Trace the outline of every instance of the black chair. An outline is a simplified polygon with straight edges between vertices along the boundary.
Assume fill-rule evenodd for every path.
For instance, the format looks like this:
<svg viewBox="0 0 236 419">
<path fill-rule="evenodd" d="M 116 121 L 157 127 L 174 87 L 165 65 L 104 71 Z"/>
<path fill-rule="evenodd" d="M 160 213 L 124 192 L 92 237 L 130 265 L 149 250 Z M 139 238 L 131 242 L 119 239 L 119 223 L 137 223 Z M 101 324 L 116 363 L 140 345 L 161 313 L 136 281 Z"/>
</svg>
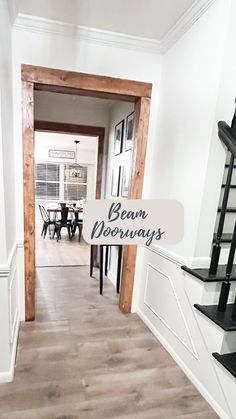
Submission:
<svg viewBox="0 0 236 419">
<path fill-rule="evenodd" d="M 80 243 L 82 233 L 83 225 L 83 220 L 81 219 L 79 219 L 79 212 L 75 210 L 74 213 L 74 220 L 72 222 L 72 234 L 74 237 L 76 230 L 77 226 L 78 228 L 78 240 Z"/>
<path fill-rule="evenodd" d="M 55 230 L 55 220 L 51 220 L 47 211 L 44 206 L 40 205 L 39 204 L 39 208 L 41 216 L 43 221 L 43 225 L 41 235 L 44 239 L 46 236 L 46 234 L 49 226 L 49 230 L 50 240 L 51 238 L 51 233 L 50 226 L 53 225 L 54 227 L 54 232 Z"/>
<path fill-rule="evenodd" d="M 72 225 L 71 224 L 71 220 L 68 219 L 68 215 L 69 209 L 68 207 L 62 206 L 61 209 L 61 219 L 55 222 L 55 229 L 53 238 L 56 232 L 57 238 L 57 242 L 60 238 L 61 240 L 61 229 L 63 228 L 67 228 L 68 234 L 69 239 L 71 240 L 72 236 L 71 233 L 71 229 Z"/>
</svg>

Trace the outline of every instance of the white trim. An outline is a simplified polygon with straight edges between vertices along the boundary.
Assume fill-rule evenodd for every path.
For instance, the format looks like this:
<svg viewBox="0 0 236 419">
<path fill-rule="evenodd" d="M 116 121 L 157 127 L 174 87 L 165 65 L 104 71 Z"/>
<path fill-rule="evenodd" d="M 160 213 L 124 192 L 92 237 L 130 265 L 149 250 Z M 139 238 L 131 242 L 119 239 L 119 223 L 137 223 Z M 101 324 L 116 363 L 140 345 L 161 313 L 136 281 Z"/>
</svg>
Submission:
<svg viewBox="0 0 236 419">
<path fill-rule="evenodd" d="M 116 286 L 116 275 L 114 275 L 114 273 L 110 270 L 108 270 L 107 276 L 108 278 L 114 286 L 115 288 Z"/>
<path fill-rule="evenodd" d="M 178 298 L 172 281 L 170 276 L 169 276 L 159 269 L 152 264 L 148 262 L 147 269 L 144 294 L 144 303 L 152 312 L 164 325 L 176 338 L 191 354 L 196 359 L 199 361 L 199 359 L 192 337 L 189 328 L 185 319 L 184 314 L 182 309 Z M 189 347 L 167 323 L 157 311 L 148 303 L 147 298 L 148 275 L 150 269 L 150 267 L 161 274 L 162 275 L 167 278 L 171 286 L 172 291 L 176 301 L 177 306 L 181 315 L 183 323 L 184 323 L 186 331 L 192 346 L 192 348 Z"/>
<path fill-rule="evenodd" d="M 15 253 L 17 249 L 17 242 L 15 241 L 11 249 L 10 253 L 8 257 L 7 264 L 5 265 L 0 265 L 0 277 L 4 277 L 9 275 L 11 267 L 12 262 L 15 255 Z"/>
<path fill-rule="evenodd" d="M 171 345 L 167 341 L 157 330 L 152 324 L 145 314 L 138 308 L 137 314 L 143 321 L 151 331 L 153 334 L 169 353 L 184 372 L 193 384 L 207 401 L 217 413 L 221 419 L 232 419 L 221 407 L 208 391 L 197 378 L 175 351 Z"/>
<path fill-rule="evenodd" d="M 17 348 L 18 339 L 19 327 L 20 321 L 19 323 L 19 318 L 17 318 L 14 336 L 13 345 L 12 343 L 11 359 L 9 371 L 0 373 L 0 383 L 4 383 L 13 381 L 14 377 L 15 364 Z"/>
<path fill-rule="evenodd" d="M 210 262 L 210 257 L 189 257 L 187 260 L 187 266 L 192 269 L 203 268 L 209 268 Z"/>
<path fill-rule="evenodd" d="M 162 40 L 162 49 L 164 53 L 173 46 L 172 45 L 180 39 L 194 24 L 213 4 L 217 0 L 196 0 L 190 8 L 185 12 L 171 29 L 167 33 Z"/>
<path fill-rule="evenodd" d="M 15 241 L 11 249 L 10 253 L 8 257 L 7 264 L 5 265 L 0 265 L 0 277 L 5 277 L 9 275 L 13 259 L 18 248 L 23 248 L 24 246 L 24 242 L 22 241 Z"/>
<path fill-rule="evenodd" d="M 208 257 L 184 257 L 177 254 L 165 248 L 158 245 L 153 245 L 149 247 L 146 246 L 145 248 L 150 251 L 181 267 L 181 266 L 186 265 L 190 268 L 208 268 L 210 263 L 210 258 Z"/>
<path fill-rule="evenodd" d="M 145 52 L 149 53 L 160 54 L 167 51 L 182 35 L 190 29 L 193 25 L 209 8 L 216 0 L 196 0 L 193 4 L 180 18 L 161 40 L 142 37 L 121 33 L 98 29 L 44 18 L 25 14 L 19 13 L 13 25 L 13 29 L 23 31 L 29 31 L 35 33 L 42 33 L 58 35 L 66 37 L 77 38 L 95 44 Z"/>
<path fill-rule="evenodd" d="M 158 54 L 161 53 L 161 42 L 158 40 L 147 38 L 129 35 L 121 33 L 103 30 L 57 21 L 19 13 L 13 26 L 14 29 L 19 30 L 25 30 L 37 33 L 38 32 L 79 38 L 82 40 L 101 45 L 122 48 Z"/>
<path fill-rule="evenodd" d="M 187 258 L 185 258 L 160 246 L 158 245 L 154 245 L 145 248 L 147 249 L 170 261 L 179 266 L 186 265 L 187 263 Z"/>
</svg>

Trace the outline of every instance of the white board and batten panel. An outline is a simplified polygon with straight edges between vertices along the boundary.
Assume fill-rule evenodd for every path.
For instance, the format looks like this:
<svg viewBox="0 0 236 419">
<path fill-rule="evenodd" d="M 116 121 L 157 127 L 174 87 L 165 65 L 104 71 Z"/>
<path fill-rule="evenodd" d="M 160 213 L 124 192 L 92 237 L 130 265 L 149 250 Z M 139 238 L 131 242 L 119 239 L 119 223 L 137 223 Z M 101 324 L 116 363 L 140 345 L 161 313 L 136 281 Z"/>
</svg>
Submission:
<svg viewBox="0 0 236 419">
<path fill-rule="evenodd" d="M 5 267 L 0 266 L 0 332 L 1 330 L 0 339 L 0 344 L 1 348 L 0 355 L 0 382 L 8 382 L 13 380 L 15 360 L 17 345 L 19 322 L 19 300 L 18 283 L 17 252 L 18 252 L 17 245 L 15 244 L 9 259 L 9 265 Z"/>
<path fill-rule="evenodd" d="M 212 349 L 207 336 L 211 336 L 211 340 L 215 345 L 216 350 L 220 349 L 226 345 L 224 333 L 216 328 L 211 329 L 211 334 L 203 333 L 212 325 L 202 324 L 204 320 L 194 307 L 194 303 L 202 303 L 205 295 L 205 284 L 185 273 L 181 268 L 182 260 L 176 261 L 168 251 L 163 252 L 156 245 L 151 248 L 143 248 L 143 263 L 136 277 L 138 289 L 135 285 L 135 297 L 137 301 L 136 311 L 158 339 L 166 348 L 198 389 L 222 418 L 233 418 L 227 397 L 220 383 L 215 365 L 211 355 Z M 231 379 L 231 387 L 233 383 Z"/>
</svg>

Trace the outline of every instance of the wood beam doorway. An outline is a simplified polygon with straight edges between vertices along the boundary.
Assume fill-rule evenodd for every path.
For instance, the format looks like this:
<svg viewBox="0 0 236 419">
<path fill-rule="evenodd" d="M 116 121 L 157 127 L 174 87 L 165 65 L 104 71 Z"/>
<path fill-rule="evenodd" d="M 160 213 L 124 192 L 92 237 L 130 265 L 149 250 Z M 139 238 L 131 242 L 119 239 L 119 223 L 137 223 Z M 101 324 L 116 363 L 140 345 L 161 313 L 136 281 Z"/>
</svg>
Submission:
<svg viewBox="0 0 236 419">
<path fill-rule="evenodd" d="M 25 262 L 25 316 L 27 321 L 34 320 L 35 314 L 35 220 L 34 150 L 34 131 L 35 127 L 34 116 L 34 90 L 54 91 L 58 93 L 74 94 L 131 101 L 135 103 L 135 118 L 134 141 L 129 199 L 141 199 L 145 164 L 145 162 L 152 85 L 148 83 L 88 74 L 27 65 L 22 65 L 22 117 L 23 139 L 24 213 L 24 240 Z M 119 306 L 123 313 L 129 313 L 131 308 L 136 256 L 136 246 L 124 246 L 123 257 L 121 287 Z"/>
</svg>

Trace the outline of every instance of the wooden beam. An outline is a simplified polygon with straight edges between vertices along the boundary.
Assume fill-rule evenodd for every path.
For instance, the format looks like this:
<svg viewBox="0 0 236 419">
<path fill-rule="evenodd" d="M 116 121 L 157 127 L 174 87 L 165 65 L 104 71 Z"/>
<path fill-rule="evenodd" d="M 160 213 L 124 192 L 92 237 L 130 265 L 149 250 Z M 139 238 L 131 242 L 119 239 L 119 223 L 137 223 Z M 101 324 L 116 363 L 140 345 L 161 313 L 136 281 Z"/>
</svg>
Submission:
<svg viewBox="0 0 236 419">
<path fill-rule="evenodd" d="M 144 174 L 148 129 L 150 106 L 150 98 L 141 98 L 136 102 L 135 109 L 135 132 L 133 153 L 131 182 L 129 194 L 129 199 L 142 199 L 142 191 Z M 123 253 L 121 291 L 119 305 L 120 308 L 123 313 L 130 313 L 131 309 L 133 289 L 135 270 L 136 257 L 137 247 L 132 245 L 124 246 Z"/>
<path fill-rule="evenodd" d="M 104 127 L 100 127 L 84 125 L 66 123 L 56 122 L 47 121 L 35 120 L 34 123 L 34 128 L 36 131 L 47 132 L 57 132 L 67 134 L 69 133 L 78 135 L 99 137 L 100 136 L 105 135 L 105 129 Z"/>
<path fill-rule="evenodd" d="M 100 99 L 118 100 L 118 99 L 123 101 L 130 102 L 135 102 L 136 97 L 132 96 L 118 94 L 120 95 L 118 97 L 117 94 L 105 92 L 99 92 L 91 90 L 91 91 L 67 87 L 59 86 L 55 86 L 44 84 L 35 83 L 34 87 L 36 91 L 50 92 L 55 93 L 71 95 L 78 96 L 92 97 Z"/>
<path fill-rule="evenodd" d="M 132 176 L 129 199 L 141 199 L 144 172 L 151 92 L 152 84 L 108 77 L 85 74 L 25 65 L 22 65 L 22 84 L 23 94 L 22 99 L 23 121 L 24 161 L 24 218 L 25 240 L 25 282 L 26 304 L 26 320 L 33 320 L 35 315 L 35 238 L 34 233 L 35 223 L 34 202 L 35 198 L 34 191 L 34 99 L 33 95 L 35 84 L 49 91 L 50 87 L 55 88 L 58 93 L 62 89 L 65 94 L 67 89 L 77 89 L 86 95 L 97 94 L 106 97 L 113 95 L 118 100 L 122 97 L 135 99 L 135 138 L 133 151 Z M 122 312 L 127 313 L 131 311 L 132 296 L 136 257 L 136 246 L 125 246 L 124 250 L 120 300 L 119 305 Z M 96 189 L 96 198 L 100 199 L 102 174 L 101 164 L 104 145 L 104 131 L 99 132 L 95 130 L 93 134 L 99 137 L 98 170 L 97 175 L 98 181 Z M 43 126 L 44 121 L 37 121 L 38 130 L 55 132 L 55 126 Z M 70 124 L 71 133 L 78 134 L 78 128 Z M 61 132 L 68 132 L 66 125 L 61 124 Z M 88 134 L 85 128 L 81 135 L 91 135 L 91 130 Z"/>
<path fill-rule="evenodd" d="M 127 97 L 145 97 L 150 98 L 151 96 L 152 85 L 149 83 L 123 79 L 76 72 L 62 70 L 28 65 L 22 65 L 22 81 L 28 81 L 33 83 L 51 86 L 65 87 L 84 90 L 86 93 L 93 92 L 116 95 L 116 99 L 119 99 L 119 95 Z"/>
<path fill-rule="evenodd" d="M 23 130 L 23 151 L 24 173 L 23 171 L 24 179 L 24 245 L 25 267 L 25 303 L 26 319 L 27 321 L 34 320 L 35 316 L 35 204 L 34 181 L 34 96 L 33 98 L 34 92 L 33 83 L 29 82 L 22 82 L 22 94 Z"/>
</svg>

